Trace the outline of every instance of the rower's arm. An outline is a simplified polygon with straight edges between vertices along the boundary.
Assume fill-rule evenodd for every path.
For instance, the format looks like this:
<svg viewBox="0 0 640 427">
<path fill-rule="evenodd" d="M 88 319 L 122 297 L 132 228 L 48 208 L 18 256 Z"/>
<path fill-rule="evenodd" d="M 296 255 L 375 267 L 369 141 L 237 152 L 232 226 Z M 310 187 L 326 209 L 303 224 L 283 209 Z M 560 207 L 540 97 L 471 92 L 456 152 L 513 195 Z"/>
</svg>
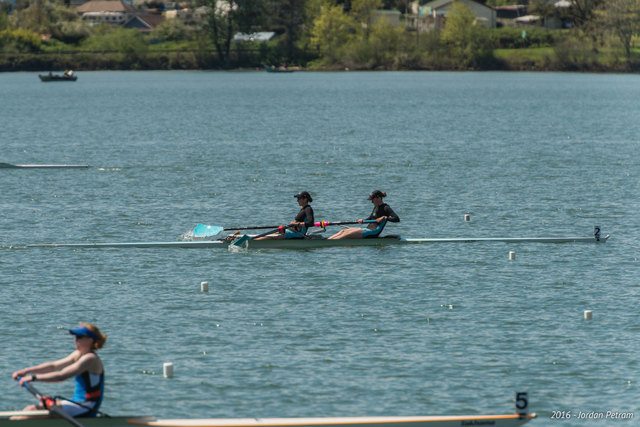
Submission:
<svg viewBox="0 0 640 427">
<path fill-rule="evenodd" d="M 304 225 L 307 229 L 313 227 L 315 222 L 313 209 L 311 207 L 307 207 L 305 210 L 305 216 Z"/>
<path fill-rule="evenodd" d="M 37 381 L 54 382 L 62 381 L 79 374 L 92 368 L 97 356 L 93 353 L 89 353 L 82 356 L 77 360 L 60 370 L 37 375 Z"/>
<path fill-rule="evenodd" d="M 385 210 L 385 214 L 387 217 L 387 221 L 392 222 L 396 222 L 394 223 L 400 222 L 400 219 L 390 206 L 386 205 L 384 209 Z"/>
<path fill-rule="evenodd" d="M 77 350 L 65 357 L 57 360 L 44 362 L 40 364 L 22 369 L 17 371 L 13 373 L 12 377 L 15 379 L 22 377 L 29 373 L 34 374 L 43 374 L 59 370 L 71 364 L 78 358 Z"/>
</svg>

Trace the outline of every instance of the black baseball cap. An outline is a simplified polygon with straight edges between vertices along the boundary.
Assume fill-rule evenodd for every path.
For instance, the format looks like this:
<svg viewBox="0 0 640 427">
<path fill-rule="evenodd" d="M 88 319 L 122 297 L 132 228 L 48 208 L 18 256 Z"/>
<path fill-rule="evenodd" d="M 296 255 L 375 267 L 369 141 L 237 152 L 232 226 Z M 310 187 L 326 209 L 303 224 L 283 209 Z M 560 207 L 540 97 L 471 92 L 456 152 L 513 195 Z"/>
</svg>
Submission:
<svg viewBox="0 0 640 427">
<path fill-rule="evenodd" d="M 314 201 L 313 200 L 310 194 L 306 191 L 304 191 L 297 193 L 294 197 L 297 199 L 304 197 L 305 198 L 310 202 Z"/>
<path fill-rule="evenodd" d="M 376 197 L 382 198 L 386 197 L 386 193 L 383 192 L 379 190 L 374 190 L 368 197 L 369 200 L 371 200 Z"/>
</svg>

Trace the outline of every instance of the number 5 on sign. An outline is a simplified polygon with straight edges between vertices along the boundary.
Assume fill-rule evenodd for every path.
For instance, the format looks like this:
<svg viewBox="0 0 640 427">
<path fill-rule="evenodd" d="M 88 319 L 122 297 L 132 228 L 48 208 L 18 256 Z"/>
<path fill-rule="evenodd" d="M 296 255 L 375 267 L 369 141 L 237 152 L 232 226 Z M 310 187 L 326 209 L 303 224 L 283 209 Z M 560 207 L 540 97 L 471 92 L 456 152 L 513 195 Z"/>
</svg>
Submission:
<svg viewBox="0 0 640 427">
<path fill-rule="evenodd" d="M 521 415 L 526 415 L 528 412 L 528 397 L 527 392 L 517 392 L 516 395 L 515 405 L 516 407 L 516 412 Z"/>
</svg>

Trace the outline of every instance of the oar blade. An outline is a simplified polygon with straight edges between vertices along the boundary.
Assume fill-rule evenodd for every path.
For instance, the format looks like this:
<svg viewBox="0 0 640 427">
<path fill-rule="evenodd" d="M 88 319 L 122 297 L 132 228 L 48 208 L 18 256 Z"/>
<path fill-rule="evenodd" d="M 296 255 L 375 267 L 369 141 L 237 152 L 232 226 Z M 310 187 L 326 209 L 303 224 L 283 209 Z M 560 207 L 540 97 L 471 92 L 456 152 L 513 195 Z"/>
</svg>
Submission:
<svg viewBox="0 0 640 427">
<path fill-rule="evenodd" d="M 223 232 L 224 230 L 223 226 L 201 224 L 199 223 L 193 228 L 192 233 L 192 238 L 204 238 L 216 236 Z"/>
<path fill-rule="evenodd" d="M 247 243 L 251 238 L 251 236 L 244 234 L 231 242 L 228 248 L 232 249 L 235 248 L 240 248 L 244 246 L 245 246 L 246 241 Z"/>
</svg>

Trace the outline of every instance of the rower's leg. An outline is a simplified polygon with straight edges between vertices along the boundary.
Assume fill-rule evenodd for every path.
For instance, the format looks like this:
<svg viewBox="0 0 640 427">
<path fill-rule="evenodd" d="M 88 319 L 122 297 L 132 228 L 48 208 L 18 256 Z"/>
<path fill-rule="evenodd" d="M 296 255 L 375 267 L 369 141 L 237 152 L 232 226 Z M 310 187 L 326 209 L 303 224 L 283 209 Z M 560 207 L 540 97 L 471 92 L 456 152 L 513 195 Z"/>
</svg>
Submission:
<svg viewBox="0 0 640 427">
<path fill-rule="evenodd" d="M 274 240 L 283 239 L 284 237 L 284 235 L 279 233 L 275 233 L 264 236 L 255 238 L 254 240 Z"/>
<path fill-rule="evenodd" d="M 361 228 L 352 227 L 341 230 L 337 233 L 329 237 L 328 239 L 360 239 L 363 237 Z"/>
</svg>

